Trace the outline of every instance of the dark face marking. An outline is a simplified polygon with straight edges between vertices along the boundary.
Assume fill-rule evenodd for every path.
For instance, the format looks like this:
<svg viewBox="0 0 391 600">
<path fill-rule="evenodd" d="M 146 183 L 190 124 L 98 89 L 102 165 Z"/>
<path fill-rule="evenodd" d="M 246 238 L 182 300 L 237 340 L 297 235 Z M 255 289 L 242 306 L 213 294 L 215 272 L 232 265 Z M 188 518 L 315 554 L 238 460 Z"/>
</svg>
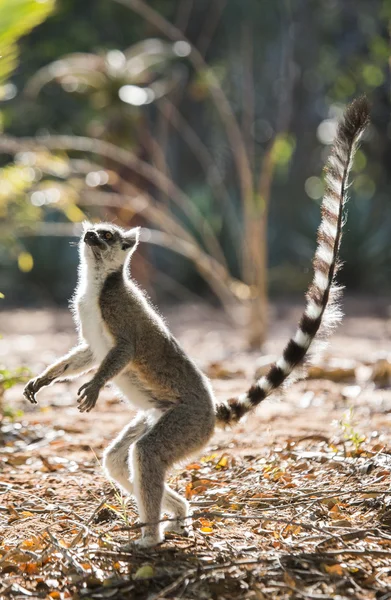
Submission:
<svg viewBox="0 0 391 600">
<path fill-rule="evenodd" d="M 88 246 L 93 247 L 97 247 L 102 249 L 104 248 L 104 244 L 97 233 L 97 232 L 92 230 L 88 230 L 85 234 L 84 237 L 84 241 Z"/>
</svg>

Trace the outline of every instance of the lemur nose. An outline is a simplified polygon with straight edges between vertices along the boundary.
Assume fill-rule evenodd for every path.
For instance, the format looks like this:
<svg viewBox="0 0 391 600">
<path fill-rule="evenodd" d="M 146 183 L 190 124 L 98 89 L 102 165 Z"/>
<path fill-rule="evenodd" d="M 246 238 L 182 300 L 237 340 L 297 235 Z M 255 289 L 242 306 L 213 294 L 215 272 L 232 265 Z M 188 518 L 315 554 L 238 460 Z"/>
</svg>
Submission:
<svg viewBox="0 0 391 600">
<path fill-rule="evenodd" d="M 85 241 L 94 239 L 96 235 L 94 231 L 87 231 L 85 234 L 84 239 Z"/>
</svg>

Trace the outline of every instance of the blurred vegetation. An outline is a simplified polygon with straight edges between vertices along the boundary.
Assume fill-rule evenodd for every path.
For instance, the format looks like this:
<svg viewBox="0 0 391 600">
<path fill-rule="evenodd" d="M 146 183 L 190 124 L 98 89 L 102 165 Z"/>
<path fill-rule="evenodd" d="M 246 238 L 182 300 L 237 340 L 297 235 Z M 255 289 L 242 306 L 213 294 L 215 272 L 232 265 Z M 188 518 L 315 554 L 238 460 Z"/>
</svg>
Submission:
<svg viewBox="0 0 391 600">
<path fill-rule="evenodd" d="M 255 0 L 151 0 L 145 3 L 140 0 L 58 0 L 52 14 L 19 42 L 19 61 L 16 70 L 3 86 L 0 121 L 9 142 L 2 140 L 3 168 L 0 174 L 0 258 L 4 272 L 2 288 L 9 302 L 20 304 L 62 303 L 70 296 L 76 277 L 76 252 L 63 242 L 75 234 L 75 223 L 87 216 L 152 226 L 152 246 L 143 249 L 135 273 L 154 295 L 185 298 L 209 294 L 204 277 L 223 302 L 233 297 L 251 299 L 252 289 L 267 290 L 263 266 L 267 261 L 269 286 L 273 293 L 302 292 L 308 279 L 323 186 L 321 173 L 336 122 L 346 102 L 365 92 L 373 105 L 372 126 L 355 162 L 348 223 L 342 249 L 345 265 L 341 276 L 350 290 L 375 291 L 390 289 L 391 250 L 388 239 L 391 224 L 389 159 L 391 154 L 390 99 L 390 36 L 391 0 L 282 1 L 262 4 Z M 16 65 L 15 40 L 52 12 L 53 2 L 3 1 L 0 6 L 8 15 L 0 40 L 8 43 L 3 79 Z M 115 144 L 110 147 L 76 143 L 76 136 Z M 113 148 L 128 152 L 119 156 Z"/>
</svg>

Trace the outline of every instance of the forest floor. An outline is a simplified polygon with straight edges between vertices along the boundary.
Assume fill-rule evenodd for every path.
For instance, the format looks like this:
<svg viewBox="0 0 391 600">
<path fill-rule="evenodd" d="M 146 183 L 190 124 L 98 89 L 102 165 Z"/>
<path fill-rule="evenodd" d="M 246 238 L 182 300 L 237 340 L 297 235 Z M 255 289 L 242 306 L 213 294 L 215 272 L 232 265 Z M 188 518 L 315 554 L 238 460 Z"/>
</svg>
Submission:
<svg viewBox="0 0 391 600">
<path fill-rule="evenodd" d="M 391 321 L 386 301 L 350 299 L 344 303 L 347 316 L 323 355 L 310 370 L 310 377 L 293 385 L 280 400 L 266 401 L 251 418 L 231 430 L 217 432 L 204 452 L 171 472 L 170 484 L 190 500 L 194 514 L 192 537 L 186 539 L 169 533 L 163 545 L 151 550 L 123 549 L 140 534 L 134 502 L 121 496 L 102 473 L 101 460 L 103 449 L 133 414 L 131 408 L 115 399 L 110 387 L 104 390 L 94 411 L 80 415 L 76 407 L 76 392 L 81 382 L 55 385 L 40 392 L 38 408 L 23 401 L 20 384 L 6 391 L 3 400 L 6 415 L 0 422 L 0 598 L 105 599 L 276 599 L 342 599 L 385 600 L 391 597 Z M 293 330 L 301 309 L 298 305 L 279 304 L 272 317 L 269 338 L 262 354 L 246 352 L 242 335 L 212 310 L 188 306 L 165 313 L 177 337 L 211 379 L 219 400 L 243 392 L 280 350 Z M 25 364 L 35 375 L 76 341 L 72 323 L 66 311 L 4 311 L 0 318 L 0 362 L 11 369 Z"/>
</svg>

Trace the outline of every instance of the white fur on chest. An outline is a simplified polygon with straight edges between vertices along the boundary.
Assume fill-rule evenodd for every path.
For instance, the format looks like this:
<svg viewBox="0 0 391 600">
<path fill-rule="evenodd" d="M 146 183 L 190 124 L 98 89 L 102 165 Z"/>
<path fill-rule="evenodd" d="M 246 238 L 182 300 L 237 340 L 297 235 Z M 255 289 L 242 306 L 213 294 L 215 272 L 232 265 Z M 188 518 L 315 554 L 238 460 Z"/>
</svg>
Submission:
<svg viewBox="0 0 391 600">
<path fill-rule="evenodd" d="M 86 341 L 95 357 L 97 361 L 101 362 L 107 354 L 114 344 L 114 340 L 107 328 L 102 318 L 99 303 L 100 286 L 89 281 L 86 287 L 77 299 L 77 308 L 79 316 L 80 328 L 81 337 Z"/>
</svg>

